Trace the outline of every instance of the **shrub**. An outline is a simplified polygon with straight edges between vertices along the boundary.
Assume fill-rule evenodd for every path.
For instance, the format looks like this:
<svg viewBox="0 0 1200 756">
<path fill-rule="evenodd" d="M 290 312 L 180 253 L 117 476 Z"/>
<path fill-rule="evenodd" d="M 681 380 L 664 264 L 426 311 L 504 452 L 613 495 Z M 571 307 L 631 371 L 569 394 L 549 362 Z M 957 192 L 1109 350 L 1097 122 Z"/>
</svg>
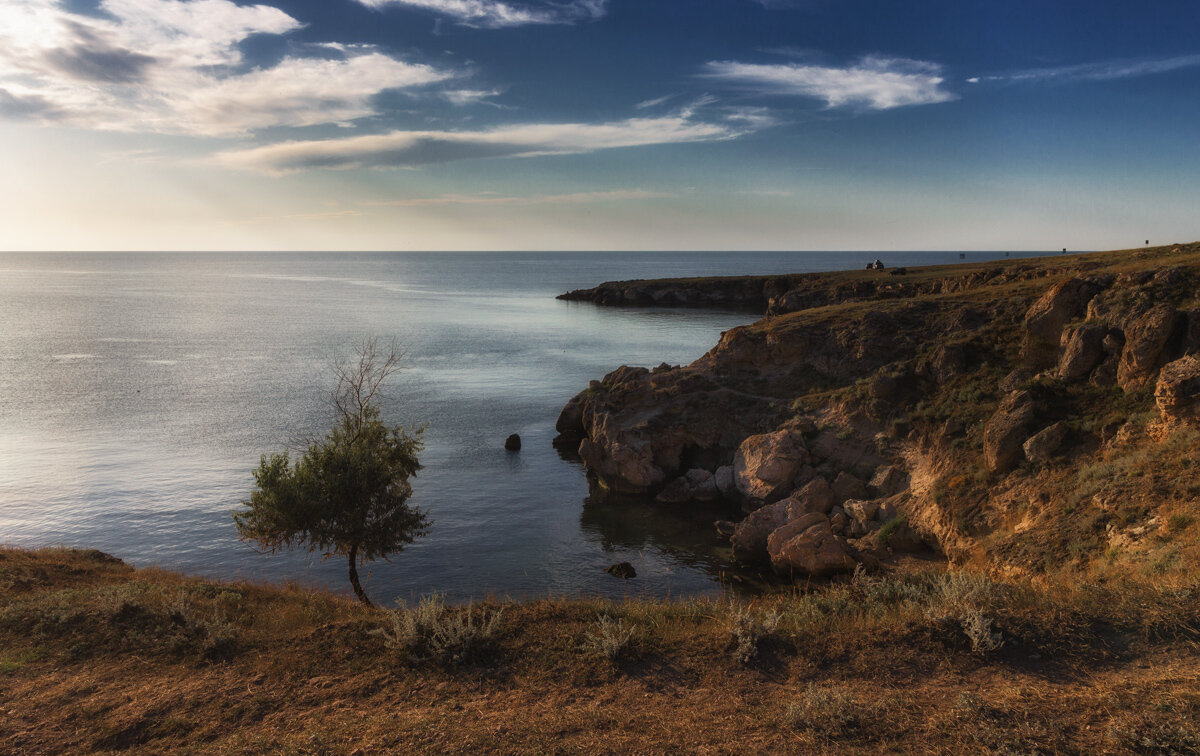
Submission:
<svg viewBox="0 0 1200 756">
<path fill-rule="evenodd" d="M 607 615 L 599 615 L 597 630 L 586 637 L 586 645 L 597 652 L 609 661 L 614 661 L 628 650 L 635 632 L 635 628 L 619 619 L 615 619 Z"/>
<path fill-rule="evenodd" d="M 748 664 L 758 656 L 761 642 L 777 628 L 782 617 L 781 613 L 777 611 L 759 613 L 748 607 L 744 608 L 736 604 L 731 604 L 729 629 L 732 639 L 734 657 L 743 664 Z"/>
<path fill-rule="evenodd" d="M 480 654 L 493 642 L 504 610 L 489 611 L 480 607 L 477 611 L 473 604 L 458 609 L 446 607 L 442 595 L 433 594 L 422 598 L 416 607 L 386 611 L 389 626 L 374 631 L 382 636 L 387 647 L 413 659 L 430 659 L 452 664 L 462 663 Z"/>
</svg>

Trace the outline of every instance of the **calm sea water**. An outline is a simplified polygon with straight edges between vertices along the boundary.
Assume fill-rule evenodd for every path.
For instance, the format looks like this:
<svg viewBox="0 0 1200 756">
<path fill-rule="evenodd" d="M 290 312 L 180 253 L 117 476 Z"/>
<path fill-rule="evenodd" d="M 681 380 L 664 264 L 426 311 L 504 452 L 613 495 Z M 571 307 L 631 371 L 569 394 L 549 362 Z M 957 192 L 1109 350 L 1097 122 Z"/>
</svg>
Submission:
<svg viewBox="0 0 1200 756">
<path fill-rule="evenodd" d="M 392 559 L 368 567 L 367 589 L 378 601 L 407 600 L 434 590 L 456 600 L 492 595 L 519 597 L 572 594 L 664 596 L 722 592 L 728 554 L 711 528 L 714 512 L 588 504 L 584 469 L 552 449 L 556 414 L 571 396 L 618 365 L 686 364 L 714 345 L 721 331 L 754 319 L 753 314 L 688 310 L 619 310 L 555 301 L 555 294 L 613 279 L 795 272 L 859 267 L 874 254 L 762 253 L 432 253 L 408 254 L 0 254 L 0 542 L 12 545 L 64 545 L 99 548 L 137 565 L 155 565 L 213 577 L 297 582 L 346 590 L 345 562 L 299 551 L 265 555 L 238 541 L 230 513 L 248 495 L 259 456 L 329 427 L 332 365 L 367 334 L 397 341 L 406 352 L 406 367 L 392 385 L 384 416 L 397 423 L 429 423 L 413 501 L 432 515 L 432 532 Z M 957 253 L 885 254 L 890 265 L 957 261 Z M 602 571 L 618 560 L 633 562 L 639 577 L 623 582 Z M 525 440 L 520 453 L 506 453 L 501 444 L 514 431 Z M 969 252 L 967 260 L 1004 256 Z"/>
</svg>

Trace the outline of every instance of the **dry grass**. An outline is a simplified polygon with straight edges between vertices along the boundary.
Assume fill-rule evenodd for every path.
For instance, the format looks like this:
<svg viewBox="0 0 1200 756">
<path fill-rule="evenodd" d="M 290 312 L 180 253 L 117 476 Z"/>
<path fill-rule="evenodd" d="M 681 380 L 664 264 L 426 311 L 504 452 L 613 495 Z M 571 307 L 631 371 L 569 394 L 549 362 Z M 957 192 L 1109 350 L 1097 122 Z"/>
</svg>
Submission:
<svg viewBox="0 0 1200 756">
<path fill-rule="evenodd" d="M 13 753 L 172 752 L 328 753 L 377 752 L 846 752 L 1195 753 L 1195 722 L 1200 713 L 1200 591 L 1139 583 L 1063 586 L 1003 582 L 961 573 L 856 578 L 848 583 L 745 603 L 726 600 L 646 601 L 559 600 L 427 610 L 432 623 L 490 624 L 490 643 L 468 656 L 395 653 L 395 617 L 324 593 L 253 585 L 211 583 L 153 570 L 135 570 L 85 552 L 0 550 L 0 751 Z M 1001 648 L 978 649 L 967 618 L 978 615 L 1004 641 Z M 755 640 L 756 653 L 744 664 L 736 652 L 738 629 Z M 617 653 L 596 653 L 601 617 L 608 629 L 604 648 L 621 647 Z"/>
</svg>

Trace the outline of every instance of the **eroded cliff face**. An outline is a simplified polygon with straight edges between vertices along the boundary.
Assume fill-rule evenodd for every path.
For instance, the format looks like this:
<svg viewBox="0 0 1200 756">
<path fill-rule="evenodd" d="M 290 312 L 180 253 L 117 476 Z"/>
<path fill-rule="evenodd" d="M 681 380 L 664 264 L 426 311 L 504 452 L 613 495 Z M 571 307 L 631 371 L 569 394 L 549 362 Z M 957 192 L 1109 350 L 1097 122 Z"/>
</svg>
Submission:
<svg viewBox="0 0 1200 756">
<path fill-rule="evenodd" d="M 979 560 L 1013 569 L 1040 569 L 1061 560 L 1090 558 L 1131 528 L 1146 526 L 1160 506 L 1200 495 L 1200 472 L 1161 452 L 1162 469 L 1135 477 L 1097 474 L 1108 459 L 1151 455 L 1151 445 L 1187 450 L 1200 416 L 1200 243 L 1167 248 L 1021 261 L 958 273 L 951 267 L 911 270 L 903 283 L 833 274 L 824 290 L 815 276 L 771 278 L 795 287 L 771 295 L 769 316 L 725 333 L 713 349 L 691 365 L 617 369 L 569 401 L 558 421 L 559 439 L 575 444 L 597 486 L 619 494 L 655 495 L 666 506 L 720 498 L 739 503 L 748 516 L 742 522 L 718 524 L 732 538 L 736 557 L 798 576 L 818 576 L 888 561 L 898 553 L 933 548 L 956 561 Z M 755 289 L 745 279 L 714 290 Z"/>
</svg>

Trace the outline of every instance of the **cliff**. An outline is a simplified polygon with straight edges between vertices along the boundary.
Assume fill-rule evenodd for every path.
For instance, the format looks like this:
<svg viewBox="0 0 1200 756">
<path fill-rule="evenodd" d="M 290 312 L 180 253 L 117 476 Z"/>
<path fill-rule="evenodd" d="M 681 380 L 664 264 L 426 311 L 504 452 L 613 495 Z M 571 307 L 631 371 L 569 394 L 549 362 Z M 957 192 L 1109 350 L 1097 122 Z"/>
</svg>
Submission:
<svg viewBox="0 0 1200 756">
<path fill-rule="evenodd" d="M 1183 560 L 1195 541 L 1183 536 L 1199 512 L 1200 470 L 1191 459 L 1200 453 L 1200 244 L 981 264 L 909 269 L 903 277 L 875 271 L 772 277 L 605 284 L 588 295 L 599 303 L 685 300 L 690 304 L 761 303 L 768 314 L 754 324 L 729 330 L 712 350 L 691 365 L 653 369 L 620 367 L 570 400 L 559 419 L 560 440 L 577 446 L 599 493 L 652 496 L 669 506 L 721 499 L 741 505 L 745 518 L 718 526 L 731 535 L 735 556 L 804 579 L 893 561 L 899 553 L 932 549 L 953 560 L 1025 572 L 1087 566 L 1102 558 L 1140 567 Z"/>
</svg>

